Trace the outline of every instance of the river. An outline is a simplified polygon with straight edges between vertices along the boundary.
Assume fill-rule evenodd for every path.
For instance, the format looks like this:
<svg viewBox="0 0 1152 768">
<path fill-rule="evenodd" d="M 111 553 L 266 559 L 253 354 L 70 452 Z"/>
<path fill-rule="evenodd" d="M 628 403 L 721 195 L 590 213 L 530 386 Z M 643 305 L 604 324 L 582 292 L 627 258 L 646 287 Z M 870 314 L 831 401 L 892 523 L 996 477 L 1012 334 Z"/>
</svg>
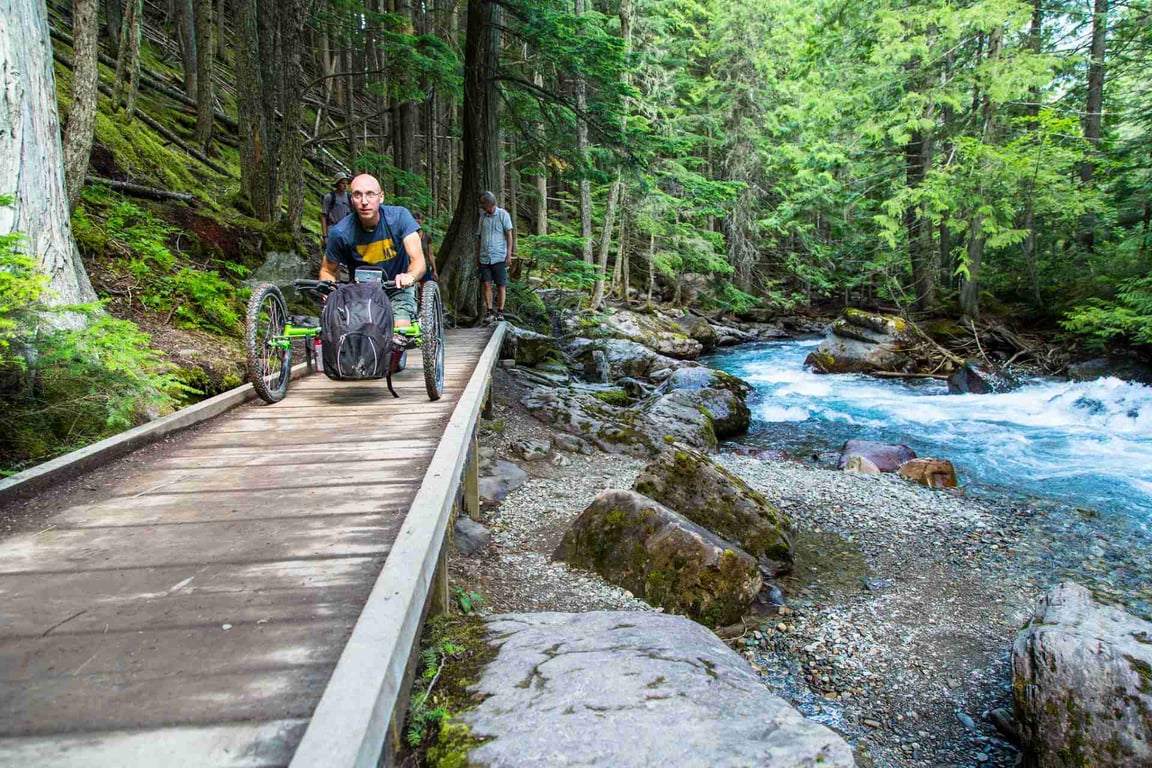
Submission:
<svg viewBox="0 0 1152 768">
<path fill-rule="evenodd" d="M 705 363 L 738 376 L 756 387 L 750 402 L 754 424 L 742 442 L 780 449 L 794 455 L 834 462 L 845 439 L 860 438 L 907 444 L 920 456 L 950 459 L 968 492 L 1026 494 L 1111 517 L 1116 516 L 1144 536 L 1152 532 L 1152 388 L 1109 378 L 1088 382 L 1033 380 L 1013 392 L 984 395 L 948 395 L 945 383 L 934 380 L 885 380 L 859 375 L 817 375 L 805 369 L 802 362 L 819 339 L 742 345 L 713 354 Z"/>
</svg>

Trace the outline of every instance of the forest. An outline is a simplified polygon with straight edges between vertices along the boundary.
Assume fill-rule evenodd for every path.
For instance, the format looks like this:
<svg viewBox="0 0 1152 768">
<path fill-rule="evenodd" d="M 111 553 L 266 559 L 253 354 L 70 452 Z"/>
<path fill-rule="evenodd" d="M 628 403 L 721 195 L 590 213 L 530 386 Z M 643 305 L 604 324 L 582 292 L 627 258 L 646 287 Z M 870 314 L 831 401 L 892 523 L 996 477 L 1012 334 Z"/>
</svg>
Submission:
<svg viewBox="0 0 1152 768">
<path fill-rule="evenodd" d="M 572 0 L 308 0 L 5 0 L 0 56 L 16 64 L 0 122 L 0 472 L 11 473 L 240 382 L 235 370 L 246 281 L 270 252 L 293 252 L 319 266 L 319 201 L 337 175 L 368 172 L 382 180 L 386 201 L 426 213 L 449 309 L 462 325 L 480 317 L 472 248 L 477 195 L 491 189 L 516 220 L 520 264 L 509 302 L 522 316 L 543 309 L 533 289 L 550 286 L 580 293 L 591 310 L 617 300 L 763 318 L 857 306 L 894 308 L 913 318 L 989 319 L 1083 349 L 1120 348 L 1147 355 L 1152 342 L 1152 5 L 1147 2 L 808 0 Z"/>
</svg>

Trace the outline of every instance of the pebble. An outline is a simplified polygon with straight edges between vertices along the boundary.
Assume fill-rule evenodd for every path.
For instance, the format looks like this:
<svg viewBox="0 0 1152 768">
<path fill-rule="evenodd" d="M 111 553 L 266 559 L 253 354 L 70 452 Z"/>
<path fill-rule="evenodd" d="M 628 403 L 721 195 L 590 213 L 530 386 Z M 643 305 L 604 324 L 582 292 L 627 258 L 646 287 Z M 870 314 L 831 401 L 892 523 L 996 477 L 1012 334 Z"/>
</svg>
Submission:
<svg viewBox="0 0 1152 768">
<path fill-rule="evenodd" d="M 968 730 L 974 732 L 979 732 L 979 728 L 973 719 L 964 712 L 958 710 L 956 713 L 957 720 Z"/>
</svg>

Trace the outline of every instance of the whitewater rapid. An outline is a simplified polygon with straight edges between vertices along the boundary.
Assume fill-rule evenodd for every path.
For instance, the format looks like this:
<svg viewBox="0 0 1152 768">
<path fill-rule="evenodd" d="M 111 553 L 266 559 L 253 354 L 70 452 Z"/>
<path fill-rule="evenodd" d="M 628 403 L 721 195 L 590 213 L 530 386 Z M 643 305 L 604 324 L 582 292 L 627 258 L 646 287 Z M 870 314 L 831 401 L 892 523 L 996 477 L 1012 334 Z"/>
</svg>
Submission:
<svg viewBox="0 0 1152 768">
<path fill-rule="evenodd" d="M 826 455 L 852 437 L 906 443 L 921 456 L 948 458 L 956 465 L 962 484 L 1020 491 L 1099 511 L 1126 513 L 1140 526 L 1152 524 L 1152 388 L 1111 378 L 1085 382 L 1035 380 L 1012 392 L 986 395 L 948 395 L 946 385 L 936 380 L 884 380 L 858 375 L 817 375 L 803 368 L 803 359 L 818 340 L 746 345 L 714 355 L 707 363 L 743 378 L 757 389 L 751 403 L 754 425 L 748 440 L 794 452 Z"/>
</svg>

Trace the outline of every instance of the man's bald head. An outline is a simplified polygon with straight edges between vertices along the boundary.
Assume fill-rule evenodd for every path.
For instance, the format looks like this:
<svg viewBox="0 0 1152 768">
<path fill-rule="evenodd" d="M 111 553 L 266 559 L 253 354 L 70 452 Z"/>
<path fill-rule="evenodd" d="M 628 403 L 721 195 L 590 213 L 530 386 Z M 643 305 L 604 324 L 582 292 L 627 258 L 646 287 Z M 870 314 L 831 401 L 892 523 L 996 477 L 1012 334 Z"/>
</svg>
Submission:
<svg viewBox="0 0 1152 768">
<path fill-rule="evenodd" d="M 374 177 L 368 174 L 360 174 L 353 179 L 349 190 L 353 208 L 362 226 L 367 229 L 375 228 L 379 220 L 379 208 L 381 201 L 381 187 L 379 181 Z"/>
</svg>

